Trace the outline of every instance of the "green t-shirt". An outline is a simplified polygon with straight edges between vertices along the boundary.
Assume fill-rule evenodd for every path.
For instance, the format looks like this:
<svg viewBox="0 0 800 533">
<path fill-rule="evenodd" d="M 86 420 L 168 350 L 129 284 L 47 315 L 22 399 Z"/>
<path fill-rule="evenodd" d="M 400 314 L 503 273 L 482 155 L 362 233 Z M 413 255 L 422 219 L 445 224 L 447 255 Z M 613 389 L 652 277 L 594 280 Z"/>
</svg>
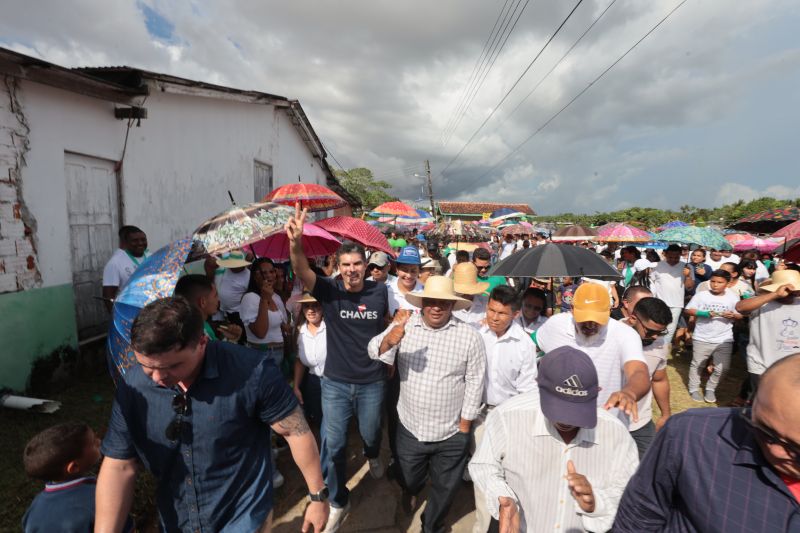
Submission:
<svg viewBox="0 0 800 533">
<path fill-rule="evenodd" d="M 388 241 L 389 245 L 393 248 L 401 248 L 407 246 L 407 243 L 405 239 L 401 238 L 395 239 L 391 239 L 391 237 Z"/>
<path fill-rule="evenodd" d="M 489 295 L 495 287 L 503 285 L 507 285 L 506 277 L 500 276 L 494 276 L 484 277 L 478 276 L 478 282 L 488 282 L 489 286 L 483 294 Z"/>
</svg>

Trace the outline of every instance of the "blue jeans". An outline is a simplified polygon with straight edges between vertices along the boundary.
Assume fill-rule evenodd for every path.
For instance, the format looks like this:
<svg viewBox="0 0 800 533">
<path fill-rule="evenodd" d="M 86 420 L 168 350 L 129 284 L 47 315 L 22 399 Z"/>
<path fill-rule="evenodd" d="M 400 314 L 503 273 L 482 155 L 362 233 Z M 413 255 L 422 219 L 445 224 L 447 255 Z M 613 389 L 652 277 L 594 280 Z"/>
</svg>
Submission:
<svg viewBox="0 0 800 533">
<path fill-rule="evenodd" d="M 364 455 L 368 458 L 378 458 L 381 441 L 381 418 L 385 384 L 381 381 L 367 384 L 352 384 L 340 382 L 325 378 L 322 382 L 323 437 L 326 459 L 323 465 L 323 472 L 330 495 L 330 502 L 333 507 L 343 508 L 348 504 L 349 492 L 346 486 L 347 433 L 350 419 L 355 416 L 358 423 L 358 427 L 364 446 Z"/>
</svg>

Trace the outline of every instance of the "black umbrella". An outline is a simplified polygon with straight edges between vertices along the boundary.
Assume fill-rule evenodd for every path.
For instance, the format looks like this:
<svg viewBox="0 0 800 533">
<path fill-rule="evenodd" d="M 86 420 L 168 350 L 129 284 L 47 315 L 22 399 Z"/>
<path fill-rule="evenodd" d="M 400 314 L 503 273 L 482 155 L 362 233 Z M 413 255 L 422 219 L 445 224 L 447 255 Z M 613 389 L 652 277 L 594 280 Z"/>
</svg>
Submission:
<svg viewBox="0 0 800 533">
<path fill-rule="evenodd" d="M 495 276 L 520 277 L 537 277 L 548 278 L 569 276 L 574 277 L 588 277 L 604 279 L 615 279 L 623 277 L 615 268 L 610 265 L 598 254 L 591 250 L 576 246 L 561 244 L 545 244 L 514 253 L 510 256 L 494 265 L 489 274 Z"/>
</svg>

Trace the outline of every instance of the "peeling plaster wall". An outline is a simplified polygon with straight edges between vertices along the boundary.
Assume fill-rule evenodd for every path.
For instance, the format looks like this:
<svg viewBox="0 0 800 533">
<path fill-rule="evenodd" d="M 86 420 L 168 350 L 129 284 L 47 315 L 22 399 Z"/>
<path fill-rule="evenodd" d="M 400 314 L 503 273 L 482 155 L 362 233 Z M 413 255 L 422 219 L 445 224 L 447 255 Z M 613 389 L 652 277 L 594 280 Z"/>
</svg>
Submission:
<svg viewBox="0 0 800 533">
<path fill-rule="evenodd" d="M 22 194 L 22 169 L 26 164 L 26 156 L 30 147 L 29 137 L 30 128 L 22 108 L 19 82 L 15 78 L 3 77 L 0 86 L 0 293 L 13 292 L 41 286 L 42 278 L 39 269 L 35 243 L 36 221 L 29 211 Z"/>
</svg>

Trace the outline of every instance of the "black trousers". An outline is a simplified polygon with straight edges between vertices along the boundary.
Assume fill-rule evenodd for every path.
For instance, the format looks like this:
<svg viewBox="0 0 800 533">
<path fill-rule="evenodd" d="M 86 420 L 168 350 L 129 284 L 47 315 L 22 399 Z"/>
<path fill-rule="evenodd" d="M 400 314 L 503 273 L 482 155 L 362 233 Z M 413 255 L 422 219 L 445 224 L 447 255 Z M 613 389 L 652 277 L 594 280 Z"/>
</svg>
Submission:
<svg viewBox="0 0 800 533">
<path fill-rule="evenodd" d="M 405 490 L 415 496 L 421 491 L 430 476 L 431 484 L 425 511 L 422 516 L 423 533 L 440 533 L 445 532 L 444 522 L 455 494 L 462 480 L 463 473 L 467 460 L 467 453 L 471 438 L 469 434 L 459 432 L 445 440 L 437 442 L 420 442 L 398 421 L 396 439 L 397 457 L 400 469 L 400 480 Z"/>
</svg>

